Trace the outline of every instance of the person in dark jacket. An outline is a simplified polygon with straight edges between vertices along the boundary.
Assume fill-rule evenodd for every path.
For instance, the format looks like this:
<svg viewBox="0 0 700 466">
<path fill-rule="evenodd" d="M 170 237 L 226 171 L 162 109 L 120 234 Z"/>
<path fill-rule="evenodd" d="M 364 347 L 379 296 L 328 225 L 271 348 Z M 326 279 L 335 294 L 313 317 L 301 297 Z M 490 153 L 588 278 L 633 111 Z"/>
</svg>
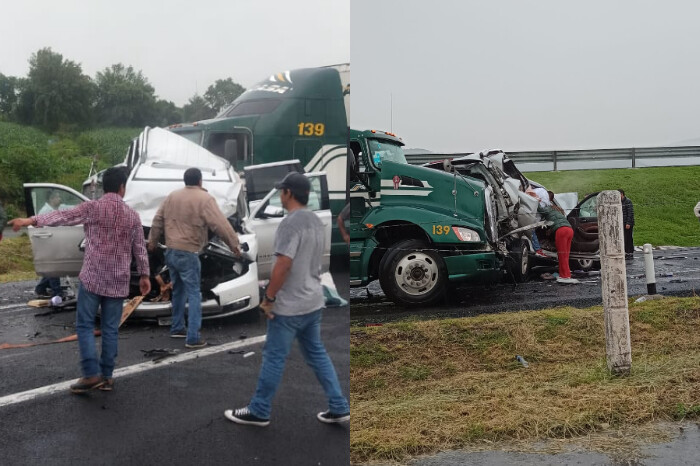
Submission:
<svg viewBox="0 0 700 466">
<path fill-rule="evenodd" d="M 626 197 L 624 191 L 620 189 L 622 208 L 624 230 L 624 239 L 625 257 L 629 259 L 633 257 L 634 250 L 633 239 L 634 217 L 634 211 L 632 201 Z"/>
<path fill-rule="evenodd" d="M 571 245 L 573 237 L 573 229 L 565 216 L 561 213 L 549 207 L 543 207 L 539 206 L 538 212 L 541 216 L 542 220 L 554 222 L 549 228 L 548 234 L 554 233 L 558 259 L 559 275 L 557 282 L 568 284 L 576 284 L 580 282 L 572 277 L 569 265 L 569 260 Z"/>
</svg>

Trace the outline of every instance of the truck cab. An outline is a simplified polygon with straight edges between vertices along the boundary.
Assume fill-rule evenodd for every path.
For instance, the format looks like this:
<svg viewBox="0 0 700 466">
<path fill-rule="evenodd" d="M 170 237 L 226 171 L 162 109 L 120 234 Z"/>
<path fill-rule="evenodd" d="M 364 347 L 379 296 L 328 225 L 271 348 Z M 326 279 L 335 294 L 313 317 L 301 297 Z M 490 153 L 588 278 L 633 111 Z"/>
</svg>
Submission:
<svg viewBox="0 0 700 466">
<path fill-rule="evenodd" d="M 335 217 L 346 203 L 346 165 L 349 100 L 349 64 L 322 67 L 292 70 L 276 73 L 255 84 L 229 105 L 223 108 L 215 118 L 191 123 L 172 125 L 167 129 L 188 139 L 230 162 L 236 171 L 242 176 L 245 166 L 280 163 L 292 160 L 299 160 L 304 172 L 325 172 L 327 176 L 331 210 Z M 334 230 L 333 239 L 334 249 L 347 251 L 338 232 Z M 258 179 L 255 184 L 262 185 L 266 179 Z M 248 197 L 250 201 L 259 200 Z"/>
<path fill-rule="evenodd" d="M 500 279 L 507 250 L 499 250 L 495 214 L 492 208 L 494 203 L 493 188 L 486 182 L 457 173 L 410 165 L 405 160 L 402 140 L 394 134 L 376 130 L 360 131 L 351 129 L 349 159 L 350 228 L 350 272 L 351 286 L 363 286 L 378 278 L 385 295 L 396 303 L 409 306 L 435 303 L 443 297 L 449 283 L 464 281 L 477 282 L 490 282 Z"/>
</svg>

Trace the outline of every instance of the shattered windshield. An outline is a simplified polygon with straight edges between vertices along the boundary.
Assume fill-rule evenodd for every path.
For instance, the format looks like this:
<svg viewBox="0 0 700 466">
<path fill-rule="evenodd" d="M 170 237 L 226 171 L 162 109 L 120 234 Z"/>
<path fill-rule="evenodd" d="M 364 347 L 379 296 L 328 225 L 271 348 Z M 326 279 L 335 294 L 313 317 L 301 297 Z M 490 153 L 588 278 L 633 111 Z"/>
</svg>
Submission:
<svg viewBox="0 0 700 466">
<path fill-rule="evenodd" d="M 380 168 L 383 162 L 387 161 L 404 164 L 408 164 L 403 151 L 401 145 L 390 141 L 374 139 L 368 139 L 370 157 L 373 164 L 378 168 Z"/>
</svg>

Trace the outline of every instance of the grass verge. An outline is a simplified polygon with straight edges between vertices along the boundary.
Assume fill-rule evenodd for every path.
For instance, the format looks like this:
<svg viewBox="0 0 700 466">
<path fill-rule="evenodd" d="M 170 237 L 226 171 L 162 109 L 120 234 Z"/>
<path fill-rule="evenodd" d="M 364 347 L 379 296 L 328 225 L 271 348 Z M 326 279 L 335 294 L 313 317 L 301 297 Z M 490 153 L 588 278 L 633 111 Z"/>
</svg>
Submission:
<svg viewBox="0 0 700 466">
<path fill-rule="evenodd" d="M 37 277 L 33 266 L 31 245 L 28 236 L 24 235 L 13 238 L 6 238 L 0 241 L 0 283 L 35 279 Z"/>
<path fill-rule="evenodd" d="M 613 377 L 606 368 L 603 312 L 601 306 L 585 309 L 566 308 L 484 316 L 478 318 L 404 322 L 375 327 L 352 327 L 351 332 L 351 400 L 353 416 L 351 427 L 351 457 L 353 462 L 377 460 L 404 460 L 408 457 L 491 442 L 568 438 L 596 432 L 608 427 L 621 428 L 638 425 L 654 420 L 676 420 L 700 416 L 700 297 L 668 299 L 630 305 L 633 366 L 629 377 Z M 515 359 L 516 354 L 522 355 L 531 365 L 523 368 Z"/>
</svg>

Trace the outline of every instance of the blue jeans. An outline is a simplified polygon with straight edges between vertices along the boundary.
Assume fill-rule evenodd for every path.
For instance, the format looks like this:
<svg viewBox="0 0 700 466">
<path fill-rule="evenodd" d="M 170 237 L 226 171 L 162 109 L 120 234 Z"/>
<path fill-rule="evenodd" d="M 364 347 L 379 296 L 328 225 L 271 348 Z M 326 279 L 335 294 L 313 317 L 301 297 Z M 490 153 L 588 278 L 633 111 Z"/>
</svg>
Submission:
<svg viewBox="0 0 700 466">
<path fill-rule="evenodd" d="M 101 375 L 108 378 L 112 376 L 118 351 L 118 329 L 121 318 L 124 300 L 120 298 L 111 298 L 95 294 L 88 291 L 80 283 L 77 304 L 76 327 L 80 353 L 82 373 L 84 377 L 91 377 Z M 98 362 L 94 336 L 95 322 L 98 307 L 101 307 L 101 339 L 102 349 L 98 367 Z"/>
<path fill-rule="evenodd" d="M 50 288 L 50 293 L 52 297 L 57 296 L 61 296 L 62 292 L 61 287 L 60 278 L 56 277 L 52 278 L 42 277 L 38 283 L 35 288 L 35 293 L 38 295 L 47 295 Z"/>
<path fill-rule="evenodd" d="M 186 343 L 191 344 L 197 343 L 200 339 L 201 319 L 201 295 L 200 291 L 201 273 L 201 264 L 198 254 L 174 249 L 166 249 L 165 254 L 165 260 L 169 270 L 171 282 L 173 286 L 172 293 L 172 312 L 171 334 L 179 332 L 185 329 L 185 303 L 188 302 L 188 319 Z"/>
<path fill-rule="evenodd" d="M 347 400 L 343 395 L 336 372 L 321 340 L 320 333 L 321 309 L 311 313 L 298 316 L 285 316 L 275 315 L 274 319 L 268 321 L 266 342 L 263 351 L 263 361 L 255 394 L 248 407 L 252 415 L 269 420 L 272 401 L 282 376 L 289 351 L 295 338 L 299 341 L 300 349 L 307 364 L 312 368 L 328 399 L 330 412 L 336 414 L 343 414 L 349 412 L 349 405 Z"/>
<path fill-rule="evenodd" d="M 536 232 L 533 229 L 531 236 L 532 243 L 533 247 L 535 250 L 536 251 L 540 250 L 541 248 Z"/>
</svg>

